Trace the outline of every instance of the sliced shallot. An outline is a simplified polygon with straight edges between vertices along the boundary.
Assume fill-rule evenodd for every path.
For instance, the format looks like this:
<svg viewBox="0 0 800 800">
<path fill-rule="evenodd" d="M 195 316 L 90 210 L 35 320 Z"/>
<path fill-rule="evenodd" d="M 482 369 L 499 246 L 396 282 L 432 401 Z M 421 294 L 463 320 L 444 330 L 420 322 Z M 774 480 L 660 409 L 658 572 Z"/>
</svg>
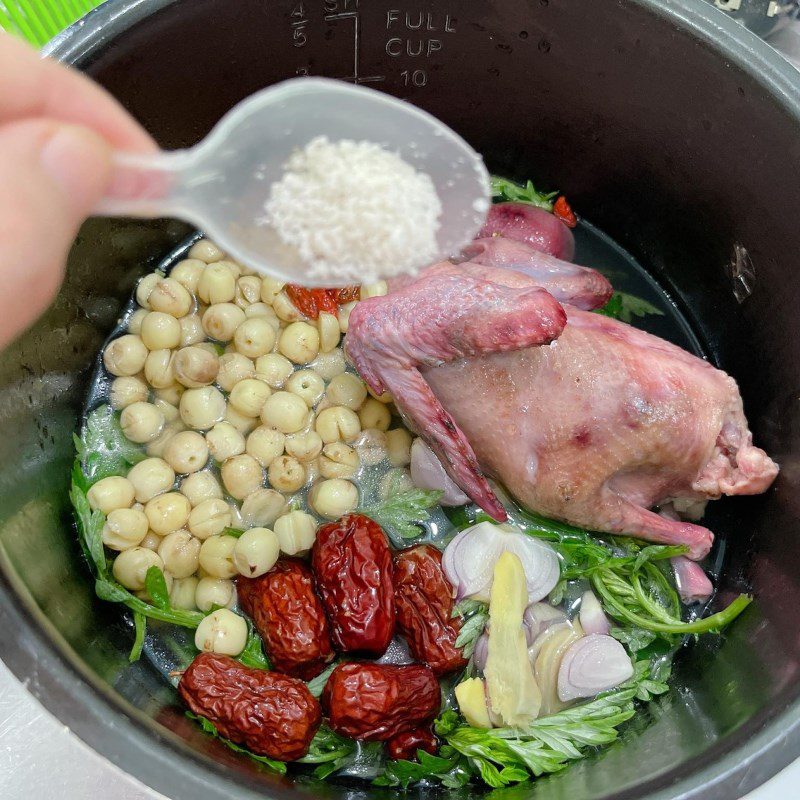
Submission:
<svg viewBox="0 0 800 800">
<path fill-rule="evenodd" d="M 535 664 L 536 659 L 544 646 L 547 642 L 561 631 L 572 630 L 573 626 L 568 620 L 561 622 L 556 622 L 548 627 L 535 638 L 528 649 L 528 657 L 531 664 Z"/>
<path fill-rule="evenodd" d="M 526 630 L 528 645 L 532 645 L 535 639 L 553 624 L 566 622 L 567 618 L 563 611 L 548 604 L 543 602 L 536 602 L 530 604 L 526 609 L 523 619 Z"/>
<path fill-rule="evenodd" d="M 529 602 L 539 601 L 555 587 L 560 575 L 558 558 L 553 548 L 545 542 L 521 533 L 507 526 L 500 526 L 487 522 L 481 522 L 460 533 L 448 545 L 443 556 L 443 568 L 448 579 L 455 588 L 457 599 L 467 597 L 488 601 L 495 563 L 504 551 L 512 552 L 520 558 L 525 574 Z"/>
<path fill-rule="evenodd" d="M 574 625 L 553 625 L 545 635 L 539 638 L 544 640 L 533 664 L 536 679 L 541 690 L 542 700 L 540 711 L 544 715 L 556 713 L 562 709 L 564 704 L 558 697 L 558 678 L 560 666 L 564 655 L 573 643 L 577 642 L 583 635 L 580 624 L 576 619 Z"/>
<path fill-rule="evenodd" d="M 448 579 L 456 589 L 456 596 L 458 600 L 468 597 L 488 602 L 489 598 L 495 563 L 503 551 L 500 538 L 495 531 L 495 526 L 489 523 L 480 523 L 464 531 L 453 539 L 447 547 L 443 559 L 443 568 Z"/>
<path fill-rule="evenodd" d="M 440 490 L 444 493 L 438 502 L 443 506 L 460 506 L 468 503 L 469 499 L 453 481 L 447 473 L 436 455 L 421 438 L 416 438 L 412 444 L 411 453 L 410 469 L 412 481 L 417 488 L 429 490 Z"/>
<path fill-rule="evenodd" d="M 713 585 L 700 565 L 684 556 L 678 556 L 670 559 L 674 572 L 676 588 L 683 602 L 688 604 L 706 600 L 713 594 Z"/>
<path fill-rule="evenodd" d="M 454 593 L 457 598 L 461 599 L 459 580 L 454 568 L 454 555 L 459 546 L 460 542 L 464 539 L 468 529 L 459 533 L 452 539 L 443 552 L 442 559 L 442 567 L 448 580 L 453 587 Z"/>
<path fill-rule="evenodd" d="M 563 656 L 558 673 L 558 698 L 565 703 L 575 699 L 591 697 L 622 684 L 633 676 L 634 670 L 631 660 L 624 648 L 618 641 L 607 635 L 593 634 L 583 637 L 569 647 Z"/>
<path fill-rule="evenodd" d="M 485 667 L 488 656 L 488 634 L 484 632 L 477 640 L 473 652 L 473 661 L 475 666 L 478 670 L 483 671 Z"/>
<path fill-rule="evenodd" d="M 580 622 L 586 634 L 608 634 L 611 628 L 609 621 L 605 614 L 601 605 L 594 593 L 589 589 L 582 595 L 579 613 Z"/>
</svg>

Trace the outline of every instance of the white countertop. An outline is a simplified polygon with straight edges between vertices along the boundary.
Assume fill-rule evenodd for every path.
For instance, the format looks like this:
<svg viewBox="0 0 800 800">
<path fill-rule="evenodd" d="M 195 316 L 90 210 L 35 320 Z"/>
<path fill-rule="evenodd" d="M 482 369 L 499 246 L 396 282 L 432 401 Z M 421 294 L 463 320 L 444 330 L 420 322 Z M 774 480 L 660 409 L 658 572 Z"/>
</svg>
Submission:
<svg viewBox="0 0 800 800">
<path fill-rule="evenodd" d="M 5 800 L 29 800 L 32 796 L 39 800 L 93 800 L 110 796 L 117 800 L 168 800 L 121 771 L 82 742 L 64 725 L 46 710 L 24 687 L 4 664 L 0 661 L 0 796 Z"/>
<path fill-rule="evenodd" d="M 122 772 L 114 765 L 90 749 L 41 705 L 0 661 L 0 797 L 4 800 L 28 800 L 32 796 L 39 800 L 90 800 L 109 796 L 112 789 L 114 800 L 169 800 Z M 747 796 L 746 800 L 792 800 L 800 796 L 800 761 L 796 761 L 761 787 Z M 771 42 L 800 68 L 800 22 L 780 31 Z"/>
</svg>

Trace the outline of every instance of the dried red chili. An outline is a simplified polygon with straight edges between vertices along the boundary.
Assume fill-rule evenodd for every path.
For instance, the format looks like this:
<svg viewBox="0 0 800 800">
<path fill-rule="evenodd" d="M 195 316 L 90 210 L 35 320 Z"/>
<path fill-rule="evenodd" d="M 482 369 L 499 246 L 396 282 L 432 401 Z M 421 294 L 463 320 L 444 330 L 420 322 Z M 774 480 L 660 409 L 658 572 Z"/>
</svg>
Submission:
<svg viewBox="0 0 800 800">
<path fill-rule="evenodd" d="M 568 202 L 564 196 L 559 196 L 555 202 L 553 208 L 553 214 L 557 217 L 569 227 L 574 229 L 577 225 L 577 218 Z"/>
<path fill-rule="evenodd" d="M 200 653 L 184 673 L 178 686 L 179 694 L 192 712 L 211 721 L 222 736 L 245 747 L 254 753 L 283 761 L 291 761 L 302 757 L 307 753 L 310 742 L 320 725 L 322 716 L 320 704 L 311 694 L 303 681 L 275 672 L 248 668 L 230 657 L 208 653 Z"/>
<path fill-rule="evenodd" d="M 311 319 L 317 319 L 321 311 L 336 315 L 338 311 L 338 306 L 359 299 L 360 286 L 345 287 L 341 289 L 327 289 L 321 288 L 311 289 L 295 284 L 287 284 L 285 288 L 288 297 L 303 315 Z"/>
<path fill-rule="evenodd" d="M 337 303 L 340 305 L 345 305 L 360 299 L 360 286 L 347 286 L 349 287 L 344 287 L 338 290 L 337 295 Z"/>
<path fill-rule="evenodd" d="M 437 679 L 429 668 L 421 665 L 396 666 L 371 663 L 348 663 L 337 666 L 326 683 L 322 698 L 322 704 L 328 717 L 330 726 L 336 733 L 353 738 L 371 741 L 386 741 L 401 733 L 412 730 L 432 721 L 440 710 L 441 694 Z"/>
<path fill-rule="evenodd" d="M 398 632 L 405 637 L 414 658 L 428 664 L 437 676 L 463 669 L 467 661 L 455 644 L 461 627 L 460 619 L 452 617 L 453 604 L 452 587 L 443 572 L 441 551 L 431 545 L 420 545 L 398 553 L 395 558 L 393 578 Z"/>
<path fill-rule="evenodd" d="M 317 308 L 317 312 L 326 312 L 335 316 L 338 311 L 338 306 L 336 298 L 338 290 L 332 289 L 312 289 L 311 291 Z"/>
<path fill-rule="evenodd" d="M 312 565 L 317 586 L 330 622 L 332 639 L 337 649 L 346 652 L 357 652 L 378 655 L 383 653 L 394 635 L 395 625 L 394 593 L 392 583 L 392 558 L 386 537 L 379 525 L 363 515 L 354 514 L 320 527 L 312 551 Z"/>
<path fill-rule="evenodd" d="M 264 642 L 265 648 L 276 670 L 307 680 L 319 674 L 333 657 L 329 625 L 321 602 L 315 591 L 313 575 L 307 564 L 297 559 L 281 558 L 269 572 L 257 578 L 238 577 L 237 582 L 238 597 L 243 610 L 251 617 Z"/>
<path fill-rule="evenodd" d="M 287 284 L 284 289 L 287 295 L 292 302 L 305 317 L 312 319 L 316 319 L 319 313 L 315 299 L 310 289 L 294 284 Z"/>
</svg>

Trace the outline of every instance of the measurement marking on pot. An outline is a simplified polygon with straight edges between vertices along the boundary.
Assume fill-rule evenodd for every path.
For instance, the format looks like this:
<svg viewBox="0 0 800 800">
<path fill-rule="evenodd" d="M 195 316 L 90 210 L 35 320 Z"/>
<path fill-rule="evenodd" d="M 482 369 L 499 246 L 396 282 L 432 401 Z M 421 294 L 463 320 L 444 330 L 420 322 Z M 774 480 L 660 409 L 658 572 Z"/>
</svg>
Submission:
<svg viewBox="0 0 800 800">
<path fill-rule="evenodd" d="M 393 58 L 429 59 L 443 49 L 445 37 L 456 33 L 456 19 L 448 13 L 391 9 L 386 12 L 386 29 L 391 34 L 385 44 L 385 53 Z M 404 85 L 419 88 L 427 85 L 429 75 L 427 69 L 402 69 L 400 76 Z"/>
<path fill-rule="evenodd" d="M 303 47 L 307 42 L 307 36 L 306 31 L 309 20 L 305 13 L 305 9 L 302 1 L 293 9 L 290 15 L 291 20 L 290 25 L 292 32 L 293 45 L 296 47 Z"/>
<path fill-rule="evenodd" d="M 403 70 L 400 74 L 405 86 L 411 85 L 420 88 L 427 84 L 427 73 L 423 70 Z"/>
<path fill-rule="evenodd" d="M 340 20 L 353 20 L 353 39 L 354 45 L 353 74 L 343 79 L 359 84 L 381 82 L 385 80 L 385 76 L 362 76 L 359 71 L 360 61 L 360 43 L 361 33 L 360 14 L 358 8 L 358 0 L 325 0 L 325 10 L 334 13 L 327 13 L 324 18 L 326 22 Z M 337 11 L 340 1 L 346 10 L 351 5 L 353 10 Z"/>
<path fill-rule="evenodd" d="M 449 37 L 457 32 L 457 19 L 450 14 L 440 11 L 410 10 L 394 8 L 377 13 L 384 15 L 383 26 L 387 33 L 383 45 L 384 53 L 398 62 L 394 74 L 405 87 L 421 88 L 428 85 L 431 71 L 419 61 L 431 59 L 441 53 Z M 293 46 L 300 50 L 317 34 L 319 24 L 317 15 L 321 10 L 325 41 L 340 40 L 339 32 L 345 36 L 344 46 L 348 38 L 348 28 L 352 33 L 352 72 L 341 79 L 358 84 L 380 83 L 388 80 L 386 75 L 363 74 L 364 46 L 369 47 L 370 41 L 364 42 L 364 22 L 359 0 L 325 0 L 319 5 L 309 6 L 307 0 L 302 0 L 289 7 L 287 18 Z M 296 75 L 309 75 L 316 71 L 309 62 L 296 67 Z"/>
</svg>

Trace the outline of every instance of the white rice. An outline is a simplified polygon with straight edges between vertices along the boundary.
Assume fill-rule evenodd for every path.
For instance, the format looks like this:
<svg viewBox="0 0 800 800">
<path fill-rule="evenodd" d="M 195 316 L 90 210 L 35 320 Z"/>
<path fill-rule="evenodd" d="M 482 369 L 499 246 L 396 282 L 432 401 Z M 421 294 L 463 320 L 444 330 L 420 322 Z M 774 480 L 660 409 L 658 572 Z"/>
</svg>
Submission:
<svg viewBox="0 0 800 800">
<path fill-rule="evenodd" d="M 285 243 L 295 247 L 310 269 L 305 277 L 321 284 L 368 283 L 411 271 L 432 261 L 438 254 L 436 235 L 440 226 L 441 204 L 430 176 L 416 170 L 399 156 L 371 142 L 346 140 L 331 142 L 325 137 L 317 137 L 289 158 L 284 176 L 272 186 L 266 206 L 267 221 Z"/>
</svg>

